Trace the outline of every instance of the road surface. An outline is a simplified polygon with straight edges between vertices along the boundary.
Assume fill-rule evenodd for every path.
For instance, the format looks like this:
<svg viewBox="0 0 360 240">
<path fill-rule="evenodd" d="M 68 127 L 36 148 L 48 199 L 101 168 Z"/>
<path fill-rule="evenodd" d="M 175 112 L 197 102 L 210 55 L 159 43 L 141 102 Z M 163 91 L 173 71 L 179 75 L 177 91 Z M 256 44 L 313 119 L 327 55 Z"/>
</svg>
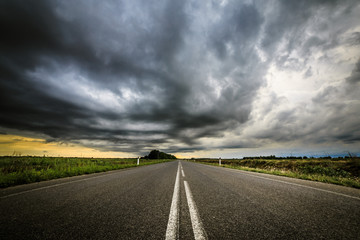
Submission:
<svg viewBox="0 0 360 240">
<path fill-rule="evenodd" d="M 360 239 L 360 190 L 333 185 L 209 166 L 185 161 L 171 162 L 109 172 L 49 181 L 4 189 L 0 191 L 1 212 L 0 217 L 1 222 L 0 239 L 215 239 Z"/>
</svg>

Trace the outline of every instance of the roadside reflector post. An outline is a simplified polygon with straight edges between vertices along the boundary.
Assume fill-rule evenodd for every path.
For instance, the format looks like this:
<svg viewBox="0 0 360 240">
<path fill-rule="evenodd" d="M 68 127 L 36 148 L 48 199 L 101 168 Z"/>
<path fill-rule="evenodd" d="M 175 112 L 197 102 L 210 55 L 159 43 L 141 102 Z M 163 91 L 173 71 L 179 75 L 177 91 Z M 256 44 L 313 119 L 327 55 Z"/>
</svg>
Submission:
<svg viewBox="0 0 360 240">
<path fill-rule="evenodd" d="M 137 160 L 137 165 L 139 165 L 139 161 L 140 157 L 138 157 Z"/>
<path fill-rule="evenodd" d="M 221 157 L 219 157 L 219 166 L 221 166 Z"/>
</svg>

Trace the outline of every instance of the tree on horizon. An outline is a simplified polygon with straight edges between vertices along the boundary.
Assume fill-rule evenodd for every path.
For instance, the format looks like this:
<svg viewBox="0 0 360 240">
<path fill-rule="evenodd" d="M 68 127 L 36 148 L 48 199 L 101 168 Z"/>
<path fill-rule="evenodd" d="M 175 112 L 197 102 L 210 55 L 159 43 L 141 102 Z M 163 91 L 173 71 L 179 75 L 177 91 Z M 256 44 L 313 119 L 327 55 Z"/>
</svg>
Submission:
<svg viewBox="0 0 360 240">
<path fill-rule="evenodd" d="M 158 150 L 153 150 L 146 156 L 143 157 L 146 159 L 178 159 L 173 155 L 162 152 Z"/>
</svg>

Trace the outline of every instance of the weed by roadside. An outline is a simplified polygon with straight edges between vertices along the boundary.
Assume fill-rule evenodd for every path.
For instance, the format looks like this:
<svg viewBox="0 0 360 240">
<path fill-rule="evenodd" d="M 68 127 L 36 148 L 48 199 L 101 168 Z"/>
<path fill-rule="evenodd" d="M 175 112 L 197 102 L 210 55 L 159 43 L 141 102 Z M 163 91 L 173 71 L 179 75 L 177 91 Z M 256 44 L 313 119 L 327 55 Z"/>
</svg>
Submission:
<svg viewBox="0 0 360 240">
<path fill-rule="evenodd" d="M 73 158 L 51 157 L 0 157 L 0 188 L 3 188 L 16 185 L 42 181 L 58 178 L 101 172 L 126 168 L 137 166 L 137 159 L 99 158 Z M 141 160 L 139 166 L 165 162 L 170 160 Z"/>
<path fill-rule="evenodd" d="M 303 160 L 295 159 L 286 159 L 282 160 L 274 159 L 239 159 L 233 160 L 223 159 L 221 167 L 224 167 L 248 171 L 284 176 L 296 178 L 316 181 L 342 185 L 356 188 L 360 188 L 360 158 L 351 158 L 347 159 L 301 159 Z M 196 159 L 195 162 L 218 166 L 218 159 Z"/>
</svg>

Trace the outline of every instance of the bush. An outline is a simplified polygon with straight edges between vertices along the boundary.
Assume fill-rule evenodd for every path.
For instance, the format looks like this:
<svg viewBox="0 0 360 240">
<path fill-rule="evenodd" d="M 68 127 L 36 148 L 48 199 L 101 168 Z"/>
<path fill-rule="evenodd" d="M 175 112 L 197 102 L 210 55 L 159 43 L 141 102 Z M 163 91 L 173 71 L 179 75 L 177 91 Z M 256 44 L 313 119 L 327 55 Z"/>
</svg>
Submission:
<svg viewBox="0 0 360 240">
<path fill-rule="evenodd" d="M 150 159 L 176 159 L 176 157 L 170 154 L 165 153 L 158 150 L 153 150 L 148 154 L 150 155 L 148 155 L 143 158 Z"/>
</svg>

